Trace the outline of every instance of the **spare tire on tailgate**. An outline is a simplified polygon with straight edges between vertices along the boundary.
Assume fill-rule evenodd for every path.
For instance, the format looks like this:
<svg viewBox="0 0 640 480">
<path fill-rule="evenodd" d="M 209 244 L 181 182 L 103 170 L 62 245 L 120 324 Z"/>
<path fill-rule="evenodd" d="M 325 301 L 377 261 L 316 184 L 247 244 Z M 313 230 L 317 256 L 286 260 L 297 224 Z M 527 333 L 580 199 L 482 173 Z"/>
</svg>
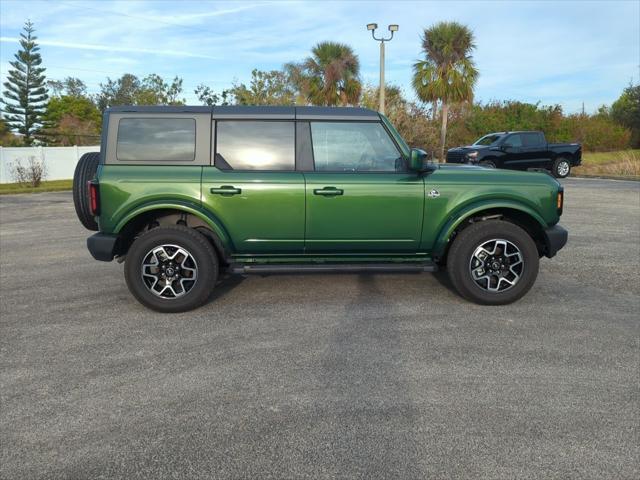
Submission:
<svg viewBox="0 0 640 480">
<path fill-rule="evenodd" d="M 98 225 L 94 217 L 91 213 L 90 206 L 89 191 L 87 183 L 95 178 L 100 158 L 100 152 L 91 152 L 83 155 L 79 160 L 75 169 L 73 181 L 73 197 L 75 209 L 78 217 L 83 226 L 87 229 L 97 231 Z"/>
</svg>

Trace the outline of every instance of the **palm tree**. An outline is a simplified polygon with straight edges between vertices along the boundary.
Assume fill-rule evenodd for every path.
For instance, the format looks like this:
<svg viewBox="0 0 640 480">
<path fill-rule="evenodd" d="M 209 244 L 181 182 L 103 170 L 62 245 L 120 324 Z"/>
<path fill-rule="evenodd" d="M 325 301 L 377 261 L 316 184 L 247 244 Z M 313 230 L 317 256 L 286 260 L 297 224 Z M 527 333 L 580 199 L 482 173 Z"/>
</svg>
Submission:
<svg viewBox="0 0 640 480">
<path fill-rule="evenodd" d="M 472 59 L 471 53 L 475 48 L 473 33 L 468 27 L 456 22 L 441 22 L 425 29 L 422 39 L 422 48 L 426 58 L 414 64 L 413 86 L 419 99 L 425 102 L 432 102 L 436 105 L 440 104 L 442 117 L 440 145 L 440 162 L 444 161 L 444 155 L 449 105 L 453 103 L 469 102 L 473 101 L 473 91 L 479 74 Z"/>
<path fill-rule="evenodd" d="M 307 101 L 313 105 L 330 106 L 343 105 L 354 105 L 358 103 L 361 91 L 361 83 L 359 77 L 359 62 L 358 58 L 350 47 L 344 44 L 332 42 L 320 42 L 312 50 L 312 55 L 299 64 L 289 64 L 285 66 L 291 81 L 296 86 Z"/>
</svg>

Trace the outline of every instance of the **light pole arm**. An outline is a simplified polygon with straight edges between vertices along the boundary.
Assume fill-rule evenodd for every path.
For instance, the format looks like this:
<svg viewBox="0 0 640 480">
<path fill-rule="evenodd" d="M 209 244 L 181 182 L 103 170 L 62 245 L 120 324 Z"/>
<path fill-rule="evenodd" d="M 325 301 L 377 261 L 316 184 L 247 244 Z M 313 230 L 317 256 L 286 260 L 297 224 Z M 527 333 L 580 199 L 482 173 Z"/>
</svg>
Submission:
<svg viewBox="0 0 640 480">
<path fill-rule="evenodd" d="M 391 32 L 391 36 L 388 38 L 380 37 L 382 38 L 377 38 L 375 35 L 375 30 L 371 30 L 372 35 L 373 39 L 377 41 L 384 42 L 390 41 L 393 37 L 393 31 Z"/>
</svg>

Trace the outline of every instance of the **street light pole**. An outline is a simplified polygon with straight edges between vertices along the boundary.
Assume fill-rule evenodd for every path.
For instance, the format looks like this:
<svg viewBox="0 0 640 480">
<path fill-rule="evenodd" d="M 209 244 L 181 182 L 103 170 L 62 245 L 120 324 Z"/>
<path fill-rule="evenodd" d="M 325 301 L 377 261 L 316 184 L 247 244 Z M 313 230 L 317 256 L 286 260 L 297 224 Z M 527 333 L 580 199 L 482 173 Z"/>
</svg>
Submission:
<svg viewBox="0 0 640 480">
<path fill-rule="evenodd" d="M 385 80 L 384 76 L 385 68 L 385 42 L 381 40 L 380 45 L 380 64 L 379 97 L 380 113 L 385 114 Z"/>
<path fill-rule="evenodd" d="M 379 97 L 379 112 L 385 115 L 385 79 L 384 75 L 385 65 L 385 42 L 390 41 L 393 37 L 394 32 L 398 31 L 399 27 L 396 23 L 388 26 L 388 29 L 391 33 L 390 37 L 386 38 L 382 37 L 378 38 L 375 35 L 375 31 L 379 26 L 375 23 L 367 24 L 367 29 L 371 31 L 373 39 L 380 42 L 380 74 Z"/>
</svg>

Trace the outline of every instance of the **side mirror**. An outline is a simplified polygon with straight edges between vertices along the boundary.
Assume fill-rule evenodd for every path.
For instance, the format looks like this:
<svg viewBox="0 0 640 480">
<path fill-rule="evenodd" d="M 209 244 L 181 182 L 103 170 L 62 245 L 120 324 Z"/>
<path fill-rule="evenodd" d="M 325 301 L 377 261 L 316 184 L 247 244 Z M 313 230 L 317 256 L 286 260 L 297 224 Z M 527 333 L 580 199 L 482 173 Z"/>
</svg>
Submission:
<svg viewBox="0 0 640 480">
<path fill-rule="evenodd" d="M 409 168 L 414 171 L 418 171 L 419 172 L 424 170 L 424 164 L 427 159 L 427 154 L 424 150 L 413 148 L 411 152 L 409 164 Z"/>
</svg>

